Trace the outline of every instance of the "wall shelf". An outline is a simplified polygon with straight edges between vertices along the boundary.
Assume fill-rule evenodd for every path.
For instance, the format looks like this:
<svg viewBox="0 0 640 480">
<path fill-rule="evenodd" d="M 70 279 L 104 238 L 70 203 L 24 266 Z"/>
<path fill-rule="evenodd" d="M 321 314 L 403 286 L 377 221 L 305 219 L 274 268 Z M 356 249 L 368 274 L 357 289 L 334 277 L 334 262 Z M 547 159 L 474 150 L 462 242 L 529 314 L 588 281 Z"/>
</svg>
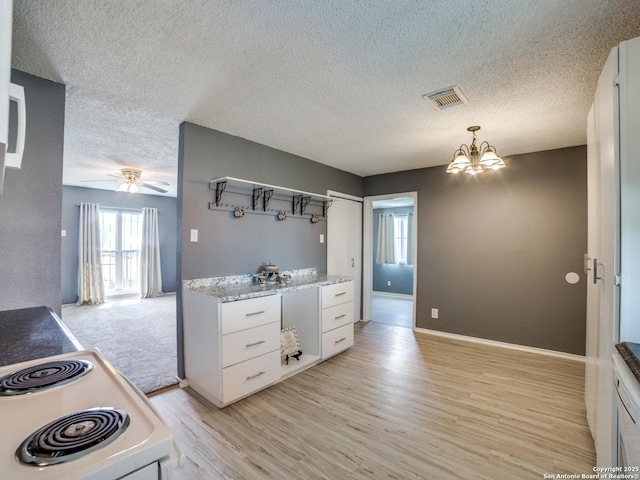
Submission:
<svg viewBox="0 0 640 480">
<path fill-rule="evenodd" d="M 269 202 L 273 199 L 288 200 L 291 204 L 291 212 L 286 212 L 295 215 L 304 215 L 309 204 L 313 204 L 322 205 L 322 217 L 326 217 L 329 208 L 332 202 L 332 197 L 324 195 L 272 185 L 231 177 L 223 177 L 209 181 L 209 189 L 215 192 L 215 201 L 210 203 L 209 208 L 214 209 L 222 206 L 222 199 L 224 192 L 231 192 L 250 196 L 251 200 L 251 211 L 255 213 L 273 211 L 268 208 Z"/>
</svg>

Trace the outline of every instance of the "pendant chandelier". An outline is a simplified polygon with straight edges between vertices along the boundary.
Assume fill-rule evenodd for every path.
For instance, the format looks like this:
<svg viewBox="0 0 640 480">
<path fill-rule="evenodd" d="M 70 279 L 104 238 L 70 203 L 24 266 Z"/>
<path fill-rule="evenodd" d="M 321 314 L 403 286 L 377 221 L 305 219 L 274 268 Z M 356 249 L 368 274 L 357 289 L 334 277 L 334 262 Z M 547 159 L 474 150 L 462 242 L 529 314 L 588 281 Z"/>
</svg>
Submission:
<svg viewBox="0 0 640 480">
<path fill-rule="evenodd" d="M 481 143 L 479 149 L 476 145 L 476 132 L 482 127 L 478 126 L 471 126 L 466 129 L 474 135 L 470 146 L 463 144 L 454 152 L 452 160 L 447 168 L 446 172 L 454 174 L 464 172 L 475 175 L 487 169 L 498 170 L 506 166 L 503 160 L 497 154 L 496 148 L 485 141 Z"/>
</svg>

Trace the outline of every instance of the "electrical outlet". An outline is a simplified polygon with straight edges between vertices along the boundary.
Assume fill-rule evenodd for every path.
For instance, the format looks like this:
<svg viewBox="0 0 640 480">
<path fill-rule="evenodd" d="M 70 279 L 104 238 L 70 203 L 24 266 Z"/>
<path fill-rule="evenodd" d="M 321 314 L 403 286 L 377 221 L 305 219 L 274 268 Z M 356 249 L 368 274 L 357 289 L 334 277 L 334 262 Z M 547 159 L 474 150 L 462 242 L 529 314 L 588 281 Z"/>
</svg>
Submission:
<svg viewBox="0 0 640 480">
<path fill-rule="evenodd" d="M 320 243 L 323 244 L 325 240 L 325 238 L 324 234 L 320 234 Z"/>
<path fill-rule="evenodd" d="M 431 311 L 431 318 L 434 319 L 438 319 L 439 317 L 438 318 L 439 313 L 437 308 L 432 308 Z"/>
<path fill-rule="evenodd" d="M 387 286 L 391 286 L 391 281 L 387 281 Z"/>
<path fill-rule="evenodd" d="M 62 237 L 66 237 L 66 232 L 67 234 L 66 230 L 62 229 L 64 230 L 61 230 L 61 235 Z"/>
</svg>

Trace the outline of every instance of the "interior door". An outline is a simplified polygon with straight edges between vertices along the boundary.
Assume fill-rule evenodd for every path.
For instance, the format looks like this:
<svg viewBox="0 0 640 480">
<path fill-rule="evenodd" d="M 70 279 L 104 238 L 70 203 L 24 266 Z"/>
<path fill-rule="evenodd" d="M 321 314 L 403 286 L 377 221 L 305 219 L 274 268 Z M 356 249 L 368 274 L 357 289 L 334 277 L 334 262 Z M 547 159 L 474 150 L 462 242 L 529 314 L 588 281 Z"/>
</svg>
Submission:
<svg viewBox="0 0 640 480">
<path fill-rule="evenodd" d="M 327 231 L 327 274 L 351 276 L 354 281 L 354 322 L 359 321 L 361 317 L 362 267 L 362 201 L 351 198 L 345 198 L 334 192 L 328 192 L 334 198 L 328 212 Z"/>
<path fill-rule="evenodd" d="M 585 258 L 585 277 L 587 284 L 587 305 L 585 363 L 585 399 L 587 410 L 587 419 L 593 436 L 595 439 L 597 428 L 596 424 L 597 374 L 597 367 L 600 307 L 599 303 L 600 287 L 594 279 L 593 264 L 594 259 L 600 258 L 599 238 L 600 234 L 600 173 L 599 158 L 595 136 L 595 106 L 592 106 L 588 115 L 587 128 L 587 141 L 588 217 L 588 249 Z"/>
</svg>

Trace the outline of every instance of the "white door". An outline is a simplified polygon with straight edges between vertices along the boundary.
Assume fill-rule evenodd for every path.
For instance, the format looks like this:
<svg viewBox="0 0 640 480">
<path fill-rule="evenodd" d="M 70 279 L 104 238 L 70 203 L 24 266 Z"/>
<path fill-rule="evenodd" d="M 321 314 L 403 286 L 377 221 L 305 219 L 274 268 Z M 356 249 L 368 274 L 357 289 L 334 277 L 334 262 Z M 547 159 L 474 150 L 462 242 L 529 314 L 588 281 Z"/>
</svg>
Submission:
<svg viewBox="0 0 640 480">
<path fill-rule="evenodd" d="M 592 106 L 588 116 L 587 127 L 587 142 L 588 146 L 587 157 L 588 203 L 588 240 L 587 253 L 585 257 L 585 279 L 587 283 L 587 304 L 585 362 L 585 399 L 587 410 L 587 419 L 593 436 L 595 439 L 597 428 L 596 423 L 597 369 L 600 305 L 599 299 L 600 293 L 600 287 L 594 279 L 593 262 L 600 257 L 600 174 L 599 155 L 596 150 L 595 127 L 595 106 Z"/>
<path fill-rule="evenodd" d="M 354 281 L 354 322 L 361 320 L 362 263 L 362 201 L 354 197 L 349 198 L 345 195 L 331 191 L 327 193 L 334 198 L 328 212 L 327 229 L 327 274 L 344 275 L 352 277 Z"/>
</svg>

